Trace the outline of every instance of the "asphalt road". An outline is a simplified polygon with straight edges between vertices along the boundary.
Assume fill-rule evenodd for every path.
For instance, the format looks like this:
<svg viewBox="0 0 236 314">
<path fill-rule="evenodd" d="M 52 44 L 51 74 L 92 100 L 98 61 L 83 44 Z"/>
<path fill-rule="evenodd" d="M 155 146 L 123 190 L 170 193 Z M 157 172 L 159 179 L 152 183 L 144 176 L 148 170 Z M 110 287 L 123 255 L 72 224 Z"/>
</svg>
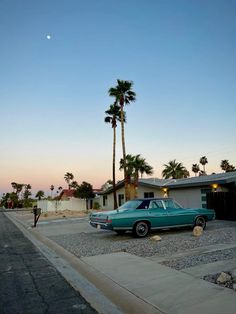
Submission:
<svg viewBox="0 0 236 314">
<path fill-rule="evenodd" d="M 49 313 L 55 314 L 72 313 L 97 313 L 78 292 L 73 289 L 67 282 L 48 261 L 9 219 L 2 213 L 0 213 L 0 314 L 26 314 L 30 313 L 34 314 Z"/>
</svg>

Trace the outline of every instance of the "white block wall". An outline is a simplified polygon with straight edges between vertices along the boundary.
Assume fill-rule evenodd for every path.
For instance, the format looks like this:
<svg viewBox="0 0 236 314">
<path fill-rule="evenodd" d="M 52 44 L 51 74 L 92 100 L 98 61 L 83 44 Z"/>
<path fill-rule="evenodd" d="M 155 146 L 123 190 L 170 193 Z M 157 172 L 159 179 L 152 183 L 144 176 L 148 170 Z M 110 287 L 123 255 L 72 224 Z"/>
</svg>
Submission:
<svg viewBox="0 0 236 314">
<path fill-rule="evenodd" d="M 69 200 L 58 201 L 52 200 L 54 201 L 48 200 L 43 200 L 37 201 L 37 207 L 42 209 L 42 212 L 53 212 L 66 210 L 79 211 L 85 211 L 86 209 L 86 200 L 72 198 Z"/>
</svg>

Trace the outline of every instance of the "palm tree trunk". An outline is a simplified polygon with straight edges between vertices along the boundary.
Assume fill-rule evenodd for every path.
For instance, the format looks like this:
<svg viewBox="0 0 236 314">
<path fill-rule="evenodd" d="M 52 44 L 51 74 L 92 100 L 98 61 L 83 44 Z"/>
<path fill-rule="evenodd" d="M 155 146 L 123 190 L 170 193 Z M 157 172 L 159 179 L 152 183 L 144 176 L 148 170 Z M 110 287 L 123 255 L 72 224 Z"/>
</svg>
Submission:
<svg viewBox="0 0 236 314">
<path fill-rule="evenodd" d="M 137 171 L 135 174 L 135 180 L 134 184 L 135 192 L 135 198 L 137 198 L 138 194 L 137 196 L 138 189 L 138 185 L 139 175 Z"/>
<path fill-rule="evenodd" d="M 117 205 L 116 186 L 115 169 L 116 152 L 116 128 L 114 125 L 113 130 L 113 170 L 112 168 L 113 176 L 113 194 L 114 204 L 114 208 L 115 210 L 118 206 Z"/>
<path fill-rule="evenodd" d="M 130 198 L 129 191 L 128 180 L 126 172 L 126 154 L 125 143 L 124 126 L 124 113 L 123 111 L 124 101 L 122 101 L 120 102 L 121 114 L 121 128 L 122 146 L 123 153 L 124 169 L 124 176 L 125 194 L 125 201 L 128 201 Z"/>
</svg>

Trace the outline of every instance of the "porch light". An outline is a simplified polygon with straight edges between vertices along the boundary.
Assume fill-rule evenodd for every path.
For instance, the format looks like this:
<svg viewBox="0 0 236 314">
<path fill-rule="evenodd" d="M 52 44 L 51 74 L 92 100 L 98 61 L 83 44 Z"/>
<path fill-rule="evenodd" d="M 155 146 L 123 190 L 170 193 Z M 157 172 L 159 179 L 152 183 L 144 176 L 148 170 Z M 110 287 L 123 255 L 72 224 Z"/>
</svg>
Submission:
<svg viewBox="0 0 236 314">
<path fill-rule="evenodd" d="M 168 197 L 168 188 L 164 187 L 163 189 L 162 187 L 162 191 L 164 195 L 164 197 Z"/>
<path fill-rule="evenodd" d="M 213 190 L 215 193 L 218 187 L 218 184 L 217 183 L 215 183 L 213 184 L 212 185 Z"/>
</svg>

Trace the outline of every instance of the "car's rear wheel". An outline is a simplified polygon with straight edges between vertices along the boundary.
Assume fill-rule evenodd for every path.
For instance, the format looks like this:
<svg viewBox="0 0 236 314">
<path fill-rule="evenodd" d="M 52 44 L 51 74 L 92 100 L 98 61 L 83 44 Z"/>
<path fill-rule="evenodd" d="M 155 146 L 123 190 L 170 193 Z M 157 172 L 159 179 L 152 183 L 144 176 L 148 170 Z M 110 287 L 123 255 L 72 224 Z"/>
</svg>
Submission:
<svg viewBox="0 0 236 314">
<path fill-rule="evenodd" d="M 198 217 L 197 217 L 195 221 L 195 225 L 193 226 L 199 226 L 203 228 L 204 230 L 206 226 L 206 221 L 205 217 L 201 216 L 200 216 Z"/>
<path fill-rule="evenodd" d="M 148 235 L 149 231 L 149 227 L 148 223 L 144 221 L 140 221 L 135 224 L 133 229 L 133 233 L 135 237 L 144 237 Z"/>
</svg>

